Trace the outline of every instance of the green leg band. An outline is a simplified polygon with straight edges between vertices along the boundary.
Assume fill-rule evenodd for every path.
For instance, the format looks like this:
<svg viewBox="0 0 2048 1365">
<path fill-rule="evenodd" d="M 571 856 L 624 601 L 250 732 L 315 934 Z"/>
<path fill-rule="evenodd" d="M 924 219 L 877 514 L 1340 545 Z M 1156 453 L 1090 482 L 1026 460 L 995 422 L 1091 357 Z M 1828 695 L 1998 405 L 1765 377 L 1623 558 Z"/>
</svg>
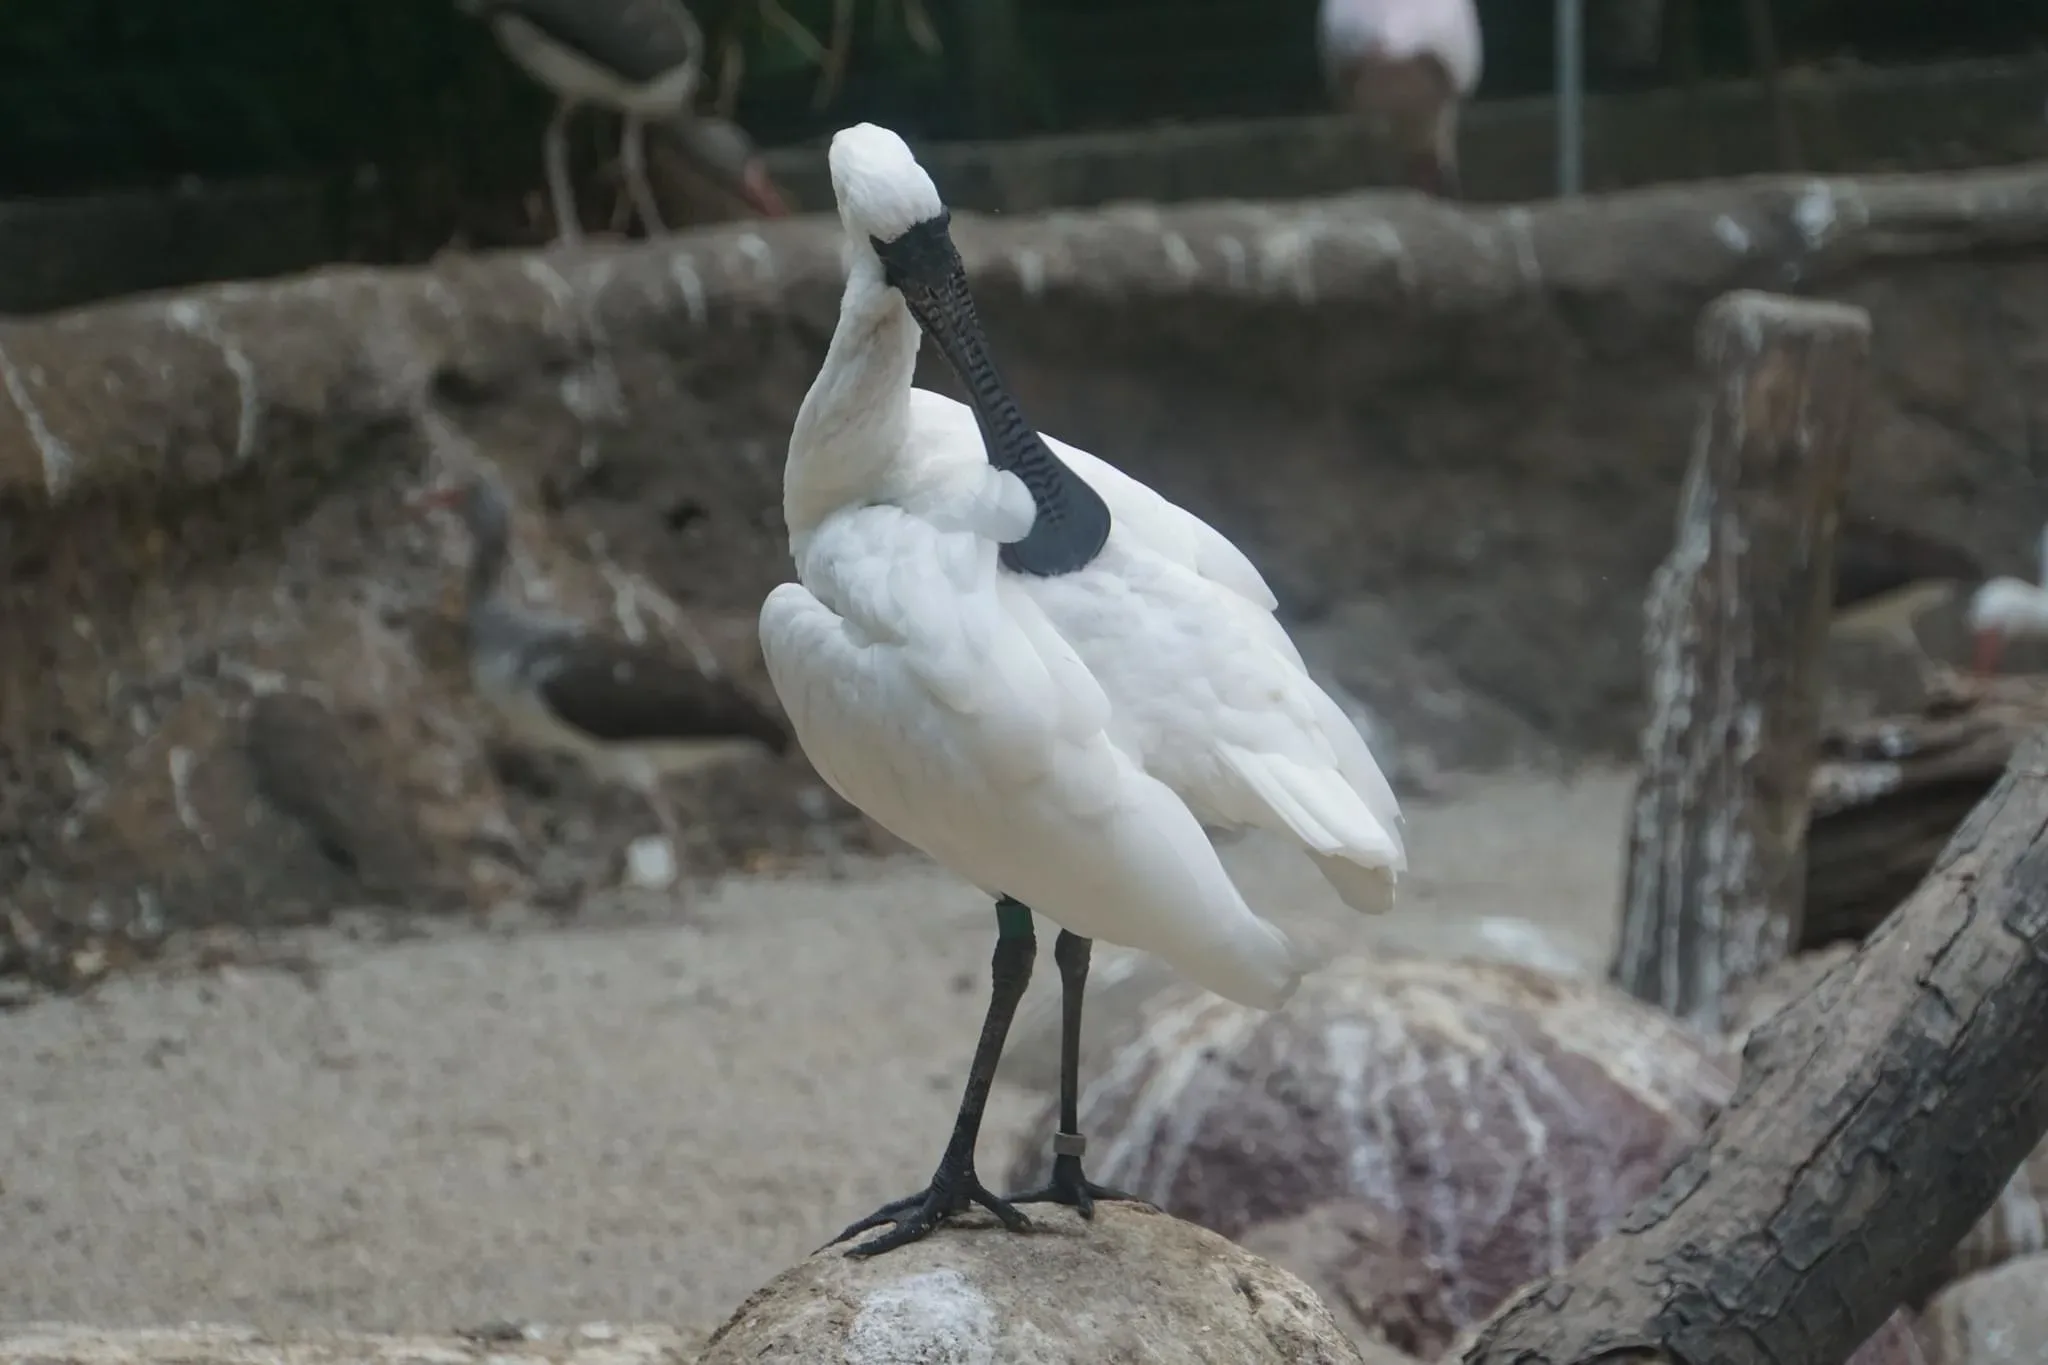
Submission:
<svg viewBox="0 0 2048 1365">
<path fill-rule="evenodd" d="M 998 922 L 999 940 L 1005 940 L 1035 937 L 1033 914 L 1026 905 L 1012 898 L 1005 897 L 997 901 L 996 908 Z"/>
</svg>

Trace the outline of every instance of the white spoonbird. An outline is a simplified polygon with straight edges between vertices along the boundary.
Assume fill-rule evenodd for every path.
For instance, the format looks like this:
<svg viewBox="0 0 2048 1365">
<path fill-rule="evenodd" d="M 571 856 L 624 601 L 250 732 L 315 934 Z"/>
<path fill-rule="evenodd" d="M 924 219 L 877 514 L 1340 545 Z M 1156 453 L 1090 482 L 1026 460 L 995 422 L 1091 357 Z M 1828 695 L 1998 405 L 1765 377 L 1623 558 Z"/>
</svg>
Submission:
<svg viewBox="0 0 2048 1365">
<path fill-rule="evenodd" d="M 1976 590 L 1970 601 L 1967 615 L 1974 639 L 1974 668 L 1981 673 L 1995 672 L 2007 642 L 2014 638 L 2048 638 L 2048 528 L 2044 528 L 2040 541 L 2041 582 L 2032 582 L 2009 576 L 1991 579 Z"/>
<path fill-rule="evenodd" d="M 901 138 L 866 124 L 836 134 L 828 162 L 853 261 L 828 355 L 793 424 L 783 503 L 799 582 L 777 586 L 762 607 L 761 632 L 769 672 L 807 756 L 840 795 L 997 901 L 992 999 L 953 1134 L 928 1188 L 850 1226 L 835 1242 L 888 1223 L 894 1227 L 853 1249 L 865 1255 L 909 1242 L 974 1203 L 1021 1229 L 1016 1203 L 1122 1198 L 1085 1180 L 1077 1114 L 1078 1031 L 1091 939 L 1149 950 L 1212 991 L 1256 1008 L 1282 1005 L 1310 964 L 1285 934 L 1249 909 L 1203 828 L 1272 830 L 1301 844 L 1351 905 L 1384 909 L 1404 859 L 1397 802 L 1359 732 L 1309 676 L 1259 572 L 1218 531 L 1115 468 L 1027 425 L 990 361 L 940 196 Z M 1062 925 L 1055 955 L 1063 982 L 1062 1114 L 1051 1184 L 1036 1192 L 1000 1200 L 978 1182 L 973 1150 L 989 1085 L 1035 953 L 1032 909 Z M 973 396 L 971 407 L 911 385 L 923 327 Z"/>
<path fill-rule="evenodd" d="M 1320 0 L 1317 37 L 1326 82 L 1340 107 L 1374 120 L 1404 158 L 1409 183 L 1434 195 L 1458 196 L 1457 120 L 1461 102 L 1475 92 L 1482 74 L 1482 35 L 1475 0 Z"/>
</svg>

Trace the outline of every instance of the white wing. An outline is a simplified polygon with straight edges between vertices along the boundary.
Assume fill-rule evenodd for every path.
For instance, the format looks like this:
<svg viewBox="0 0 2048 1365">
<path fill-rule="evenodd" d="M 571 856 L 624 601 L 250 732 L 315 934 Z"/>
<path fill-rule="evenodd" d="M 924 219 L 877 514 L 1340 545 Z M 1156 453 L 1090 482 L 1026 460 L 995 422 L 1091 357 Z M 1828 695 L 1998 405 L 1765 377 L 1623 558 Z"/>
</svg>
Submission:
<svg viewBox="0 0 2048 1365">
<path fill-rule="evenodd" d="M 1265 829 L 1298 839 L 1348 904 L 1370 912 L 1390 907 L 1394 877 L 1406 867 L 1398 802 L 1365 741 L 1339 705 L 1313 681 L 1297 648 L 1273 614 L 1276 598 L 1251 562 L 1216 529 L 1112 465 L 1070 444 L 1046 436 L 1047 444 L 1109 503 L 1116 530 L 1102 560 L 1081 573 L 1045 580 L 1016 580 L 1019 589 L 1038 602 L 1108 694 L 1118 743 L 1183 799 L 1205 825 Z M 983 451 L 972 410 L 942 395 L 912 389 L 912 441 L 934 465 L 957 460 L 960 449 Z"/>
<path fill-rule="evenodd" d="M 1111 741 L 1111 702 L 1076 652 L 996 562 L 997 540 L 970 529 L 945 529 L 914 510 L 879 504 L 836 513 L 807 540 L 799 566 L 802 583 L 778 586 L 762 607 L 761 636 L 770 677 L 807 755 L 830 786 L 886 827 L 992 895 L 1013 895 L 1078 934 L 1152 951 L 1210 990 L 1249 1005 L 1271 1008 L 1284 1001 L 1308 964 L 1286 937 L 1247 908 L 1187 806 Z"/>
<path fill-rule="evenodd" d="M 1048 446 L 1104 498 L 1118 527 L 1155 551 L 1270 614 L 1278 601 L 1256 567 L 1233 543 L 1198 517 L 1093 454 L 1041 433 Z M 911 442 L 914 449 L 935 462 L 950 463 L 957 450 L 972 450 L 980 460 L 984 447 L 972 409 L 943 395 L 915 387 L 911 391 Z"/>
</svg>

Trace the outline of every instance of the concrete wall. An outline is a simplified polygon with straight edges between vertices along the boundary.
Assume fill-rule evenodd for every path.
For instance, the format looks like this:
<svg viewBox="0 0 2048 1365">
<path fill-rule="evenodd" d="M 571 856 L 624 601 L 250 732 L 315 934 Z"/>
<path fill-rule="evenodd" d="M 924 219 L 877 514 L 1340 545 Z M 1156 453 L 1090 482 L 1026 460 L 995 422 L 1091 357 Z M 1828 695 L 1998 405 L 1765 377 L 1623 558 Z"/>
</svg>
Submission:
<svg viewBox="0 0 2048 1365">
<path fill-rule="evenodd" d="M 216 279 L 257 277 L 303 269 L 350 253 L 349 211 L 360 221 L 380 218 L 369 191 L 272 182 L 188 187 L 171 193 L 0 204 L 0 312 L 34 312 L 127 293 Z M 958 206 L 992 212 L 1027 212 L 1124 200 L 1287 199 L 1345 192 L 1376 181 L 1373 150 L 1357 126 L 1336 116 L 1206 124 L 988 144 L 947 144 L 925 152 L 943 192 Z M 2042 92 L 2048 89 L 2048 57 L 1906 69 L 1793 73 L 1791 83 L 1809 169 L 1830 173 L 1943 169 L 2048 156 Z M 1707 86 L 1696 121 L 1678 92 L 1591 99 L 1588 105 L 1587 184 L 1596 189 L 1776 170 L 1767 111 L 1753 83 Z M 1480 102 L 1467 113 L 1463 157 L 1470 192 L 1480 200 L 1501 202 L 1545 197 L 1554 188 L 1553 112 L 1548 100 Z M 776 172 L 800 204 L 819 210 L 831 206 L 821 149 L 792 148 L 770 155 Z"/>
</svg>

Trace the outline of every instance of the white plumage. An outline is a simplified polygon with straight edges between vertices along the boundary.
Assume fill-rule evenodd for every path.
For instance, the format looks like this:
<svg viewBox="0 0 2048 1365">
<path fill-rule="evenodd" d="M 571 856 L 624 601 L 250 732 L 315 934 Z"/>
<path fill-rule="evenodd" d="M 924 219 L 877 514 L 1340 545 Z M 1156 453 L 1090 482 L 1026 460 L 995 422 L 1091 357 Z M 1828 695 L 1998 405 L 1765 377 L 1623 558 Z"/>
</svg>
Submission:
<svg viewBox="0 0 2048 1365">
<path fill-rule="evenodd" d="M 1407 182 L 1432 194 L 1456 196 L 1459 192 L 1457 129 L 1460 105 L 1476 91 L 1482 75 L 1483 47 L 1479 17 L 1473 0 L 1321 0 L 1318 13 L 1317 44 L 1325 81 L 1340 106 L 1369 118 L 1405 159 Z"/>
<path fill-rule="evenodd" d="M 1322 0 L 1318 14 L 1318 45 L 1328 77 L 1335 82 L 1345 65 L 1366 57 L 1393 61 L 1432 56 L 1442 65 L 1459 97 L 1467 97 L 1477 89 L 1482 73 L 1482 41 L 1480 24 L 1474 0 Z"/>
<path fill-rule="evenodd" d="M 1967 619 L 1975 640 L 1974 668 L 1981 673 L 1994 672 L 2010 639 L 2048 637 L 2048 528 L 2044 528 L 2039 537 L 2040 578 L 2036 583 L 2009 576 L 1995 578 L 1981 585 L 1973 594 L 1967 607 Z"/>
<path fill-rule="evenodd" d="M 1257 828 L 1290 837 L 1313 855 L 1348 903 L 1382 909 L 1404 864 L 1398 804 L 1365 743 L 1339 706 L 1313 682 L 1274 612 L 1275 597 L 1247 558 L 1209 525 L 1089 453 L 1047 438 L 1048 446 L 1109 504 L 1114 526 L 1099 556 L 1078 571 L 1040 578 L 1003 569 L 997 551 L 1031 530 L 1036 506 L 1019 477 L 991 467 L 973 410 L 910 384 L 921 333 L 874 249 L 943 211 L 930 180 L 894 133 L 865 124 L 835 136 L 829 161 L 854 260 L 830 350 L 793 427 L 785 478 L 785 510 L 798 579 L 771 592 L 760 617 L 769 674 L 805 750 L 829 785 L 880 823 L 994 897 L 1011 896 L 1077 934 L 1151 951 L 1210 990 L 1251 1006 L 1278 1007 L 1311 964 L 1286 936 L 1247 907 L 1203 829 Z"/>
</svg>

